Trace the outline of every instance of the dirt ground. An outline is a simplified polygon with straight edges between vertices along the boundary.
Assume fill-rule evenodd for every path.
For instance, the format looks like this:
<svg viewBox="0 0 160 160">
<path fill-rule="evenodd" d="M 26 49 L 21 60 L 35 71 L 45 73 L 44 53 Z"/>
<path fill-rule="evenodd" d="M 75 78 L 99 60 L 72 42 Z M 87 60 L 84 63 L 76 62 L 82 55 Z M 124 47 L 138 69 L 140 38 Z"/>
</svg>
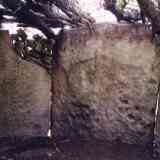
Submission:
<svg viewBox="0 0 160 160">
<path fill-rule="evenodd" d="M 124 144 L 118 143 L 119 142 L 113 143 L 109 142 L 91 141 L 82 141 L 78 142 L 78 141 L 73 142 L 67 141 L 65 142 L 57 143 L 57 147 L 46 144 L 39 143 L 38 145 L 34 145 L 26 147 L 23 148 L 22 146 L 17 149 L 12 149 L 7 153 L 8 152 L 3 152 L 5 147 L 5 146 L 0 145 L 0 160 L 152 160 L 151 155 L 151 151 L 149 151 L 149 147 L 145 146 L 140 146 Z M 14 143 L 11 144 L 14 145 Z"/>
</svg>

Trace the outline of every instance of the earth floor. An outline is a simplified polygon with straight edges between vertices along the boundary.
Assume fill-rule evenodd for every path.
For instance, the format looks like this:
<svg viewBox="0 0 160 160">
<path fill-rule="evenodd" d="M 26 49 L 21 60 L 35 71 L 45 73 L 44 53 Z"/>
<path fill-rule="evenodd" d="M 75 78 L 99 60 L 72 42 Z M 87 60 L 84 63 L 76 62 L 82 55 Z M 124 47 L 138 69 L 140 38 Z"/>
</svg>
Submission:
<svg viewBox="0 0 160 160">
<path fill-rule="evenodd" d="M 14 146 L 18 146 L 12 142 L 9 146 L 13 149 L 8 149 L 4 144 L 9 144 L 9 142 L 5 143 L 3 142 L 3 146 L 1 142 L 0 147 L 0 160 L 152 160 L 151 153 L 148 146 L 143 146 L 131 145 L 119 143 L 102 142 L 98 141 L 82 141 L 78 142 L 78 141 L 73 142 L 67 141 L 59 143 L 57 143 L 55 147 L 55 145 L 49 145 L 48 142 L 42 143 L 27 146 L 23 145 L 19 145 L 18 149 L 13 147 Z M 12 147 L 11 146 L 12 143 Z"/>
</svg>

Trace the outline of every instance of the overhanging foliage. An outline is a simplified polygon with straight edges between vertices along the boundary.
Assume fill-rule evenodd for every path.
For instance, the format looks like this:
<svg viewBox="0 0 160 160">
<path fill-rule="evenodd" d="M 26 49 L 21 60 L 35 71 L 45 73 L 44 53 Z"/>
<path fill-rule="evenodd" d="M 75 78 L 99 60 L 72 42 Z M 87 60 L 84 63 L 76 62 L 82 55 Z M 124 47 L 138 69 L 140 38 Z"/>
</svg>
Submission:
<svg viewBox="0 0 160 160">
<path fill-rule="evenodd" d="M 4 7 L 0 9 L 1 16 L 1 20 L 6 21 L 16 22 L 21 23 L 18 25 L 25 26 L 29 26 L 34 27 L 42 31 L 47 38 L 52 39 L 56 39 L 56 36 L 52 30 L 52 28 L 54 28 L 58 27 L 62 28 L 66 25 L 73 27 L 76 27 L 85 25 L 89 25 L 92 21 L 89 17 L 85 15 L 76 8 L 76 1 L 74 0 L 0 0 L 0 4 Z M 11 16 L 11 18 L 4 18 L 4 15 Z"/>
</svg>

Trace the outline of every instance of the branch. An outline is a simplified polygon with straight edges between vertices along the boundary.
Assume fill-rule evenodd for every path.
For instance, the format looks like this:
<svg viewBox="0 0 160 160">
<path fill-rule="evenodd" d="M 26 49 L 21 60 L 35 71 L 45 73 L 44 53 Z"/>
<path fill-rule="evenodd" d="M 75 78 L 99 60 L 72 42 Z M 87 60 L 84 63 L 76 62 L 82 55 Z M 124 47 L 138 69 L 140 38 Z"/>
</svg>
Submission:
<svg viewBox="0 0 160 160">
<path fill-rule="evenodd" d="M 145 15 L 151 22 L 152 24 L 153 34 L 160 34 L 160 9 L 158 9 L 152 0 L 137 0 L 142 11 Z"/>
</svg>

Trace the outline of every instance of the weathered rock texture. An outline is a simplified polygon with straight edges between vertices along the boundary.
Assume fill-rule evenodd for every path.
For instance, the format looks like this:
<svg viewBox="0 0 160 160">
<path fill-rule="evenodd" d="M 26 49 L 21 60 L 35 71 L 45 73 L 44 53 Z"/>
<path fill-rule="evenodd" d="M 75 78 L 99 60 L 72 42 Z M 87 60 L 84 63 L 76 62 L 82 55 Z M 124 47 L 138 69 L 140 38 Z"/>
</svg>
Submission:
<svg viewBox="0 0 160 160">
<path fill-rule="evenodd" d="M 13 136 L 26 136 L 24 135 L 33 136 L 42 136 L 46 135 L 49 127 L 49 114 L 50 92 L 50 80 L 49 76 L 44 69 L 34 64 L 22 60 L 16 55 L 12 49 L 8 32 L 0 31 L 0 137 Z"/>
<path fill-rule="evenodd" d="M 54 91 L 55 96 L 53 117 L 55 115 L 54 130 L 54 134 L 57 139 L 74 139 L 78 138 L 108 140 L 116 140 L 132 144 L 143 144 L 148 142 L 152 139 L 155 102 L 158 77 L 154 72 L 155 53 L 154 46 L 151 41 L 151 34 L 141 26 L 125 25 L 101 25 L 96 26 L 95 32 L 91 33 L 85 29 L 81 29 L 80 32 L 75 30 L 65 33 L 65 38 L 61 53 L 60 65 L 59 69 L 56 69 L 53 78 Z"/>
</svg>

